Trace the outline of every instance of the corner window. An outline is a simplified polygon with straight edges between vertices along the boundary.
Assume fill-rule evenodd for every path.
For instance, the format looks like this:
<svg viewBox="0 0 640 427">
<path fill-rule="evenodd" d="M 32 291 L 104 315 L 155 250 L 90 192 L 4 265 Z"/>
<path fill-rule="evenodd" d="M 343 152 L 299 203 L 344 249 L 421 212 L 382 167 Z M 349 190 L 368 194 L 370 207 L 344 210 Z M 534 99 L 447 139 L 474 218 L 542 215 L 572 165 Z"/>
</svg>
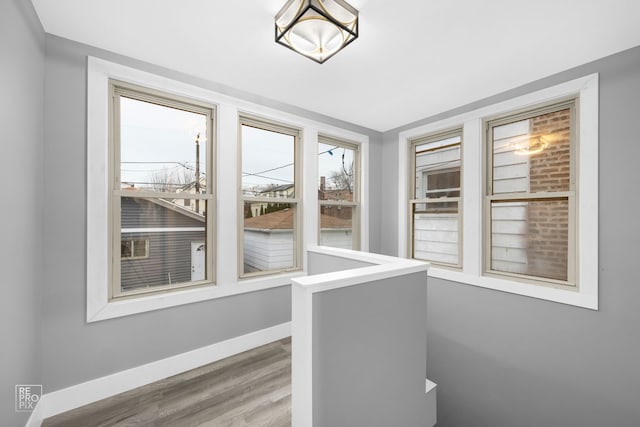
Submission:
<svg viewBox="0 0 640 427">
<path fill-rule="evenodd" d="M 410 224 L 411 229 L 410 252 L 412 258 L 429 261 L 445 266 L 459 267 L 461 263 L 461 147 L 462 140 L 461 129 L 451 132 L 418 138 L 411 141 L 411 168 L 413 172 L 412 185 L 412 197 L 410 201 Z"/>
<path fill-rule="evenodd" d="M 324 136 L 319 136 L 318 143 L 318 151 L 319 179 L 318 186 L 319 220 L 319 233 L 318 240 L 320 245 L 349 249 L 359 249 L 360 234 L 359 229 L 359 178 L 359 146 Z"/>
<path fill-rule="evenodd" d="M 598 126 L 598 74 L 592 74 L 404 131 L 399 132 L 399 203 L 398 248 L 400 255 L 431 261 L 429 276 L 460 283 L 592 309 L 598 309 Z M 445 158 L 446 149 L 457 149 L 457 142 L 464 145 L 460 152 L 450 151 Z M 447 138 L 457 136 L 461 139 L 446 142 Z M 462 129 L 452 135 L 449 129 Z"/>
<path fill-rule="evenodd" d="M 239 271 L 240 278 L 301 269 L 300 205 L 301 191 L 299 176 L 300 170 L 299 130 L 282 125 L 242 116 L 240 120 L 241 174 L 241 203 Z"/>
<path fill-rule="evenodd" d="M 213 107 L 190 100 L 111 80 L 110 129 L 110 196 L 111 252 L 120 256 L 112 256 L 110 297 L 117 298 L 187 287 L 214 284 L 213 199 Z"/>
<path fill-rule="evenodd" d="M 486 199 L 487 219 L 487 258 L 486 271 L 493 274 L 510 275 L 556 285 L 575 287 L 575 228 L 576 184 L 574 166 L 574 130 L 575 126 L 574 101 L 488 121 L 487 195 Z"/>
</svg>

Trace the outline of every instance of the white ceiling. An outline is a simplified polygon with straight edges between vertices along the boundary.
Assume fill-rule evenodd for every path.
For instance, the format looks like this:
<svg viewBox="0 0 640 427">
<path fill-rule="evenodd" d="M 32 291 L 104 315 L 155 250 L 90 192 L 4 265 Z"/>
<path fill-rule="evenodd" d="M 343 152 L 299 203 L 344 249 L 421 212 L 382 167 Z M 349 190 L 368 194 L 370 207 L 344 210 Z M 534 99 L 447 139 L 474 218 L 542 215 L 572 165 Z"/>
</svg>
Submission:
<svg viewBox="0 0 640 427">
<path fill-rule="evenodd" d="M 274 17 L 286 0 L 32 0 L 46 32 L 176 70 L 380 131 L 388 130 L 620 51 L 640 45 L 640 0 L 398 0 L 394 1 L 350 0 L 360 12 L 360 37 L 322 66 L 274 43 Z"/>
</svg>

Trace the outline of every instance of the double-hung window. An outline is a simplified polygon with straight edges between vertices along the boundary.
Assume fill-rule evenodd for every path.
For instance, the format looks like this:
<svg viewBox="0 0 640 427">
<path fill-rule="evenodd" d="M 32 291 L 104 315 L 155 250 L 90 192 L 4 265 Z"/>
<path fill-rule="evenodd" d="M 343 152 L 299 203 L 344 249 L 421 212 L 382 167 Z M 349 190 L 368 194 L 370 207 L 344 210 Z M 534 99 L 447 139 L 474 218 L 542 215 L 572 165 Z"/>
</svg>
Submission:
<svg viewBox="0 0 640 427">
<path fill-rule="evenodd" d="M 430 261 L 443 266 L 461 267 L 461 155 L 462 133 L 460 129 L 454 131 L 417 138 L 411 141 L 411 170 L 413 174 L 410 204 L 411 226 L 410 252 L 412 258 Z"/>
<path fill-rule="evenodd" d="M 300 203 L 301 199 L 300 170 L 300 130 L 283 125 L 255 118 L 240 117 L 241 192 L 240 199 L 240 224 L 239 277 L 249 277 L 272 273 L 296 270 L 301 269 L 301 214 Z"/>
<path fill-rule="evenodd" d="M 318 190 L 319 216 L 319 245 L 351 249 L 359 249 L 360 236 L 358 219 L 360 215 L 359 210 L 359 146 L 325 136 L 320 135 L 318 139 L 318 148 L 319 182 Z"/>
<path fill-rule="evenodd" d="M 503 117 L 487 122 L 487 147 L 486 250 L 485 268 L 487 273 L 504 275 L 539 281 L 549 285 L 576 287 L 575 268 L 576 191 L 574 157 L 575 101 L 566 102 Z"/>
<path fill-rule="evenodd" d="M 211 285 L 214 281 L 214 210 L 213 133 L 214 108 L 204 103 L 115 81 L 110 81 L 110 148 L 109 153 L 110 213 L 110 295 L 111 299 L 193 286 Z"/>
<path fill-rule="evenodd" d="M 399 199 L 398 250 L 400 255 L 431 261 L 430 277 L 593 309 L 598 309 L 598 104 L 599 75 L 592 74 L 403 131 L 399 133 L 399 175 L 402 181 L 398 188 Z"/>
</svg>

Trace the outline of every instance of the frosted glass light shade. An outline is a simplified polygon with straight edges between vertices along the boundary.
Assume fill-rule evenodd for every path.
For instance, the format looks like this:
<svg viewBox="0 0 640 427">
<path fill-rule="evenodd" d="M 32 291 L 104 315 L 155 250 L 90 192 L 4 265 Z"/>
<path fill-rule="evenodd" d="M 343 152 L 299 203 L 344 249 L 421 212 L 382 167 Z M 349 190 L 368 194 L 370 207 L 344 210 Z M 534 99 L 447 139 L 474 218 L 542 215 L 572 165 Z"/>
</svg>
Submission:
<svg viewBox="0 0 640 427">
<path fill-rule="evenodd" d="M 358 37 L 358 11 L 343 0 L 289 0 L 275 17 L 275 41 L 319 63 L 324 62 Z"/>
</svg>

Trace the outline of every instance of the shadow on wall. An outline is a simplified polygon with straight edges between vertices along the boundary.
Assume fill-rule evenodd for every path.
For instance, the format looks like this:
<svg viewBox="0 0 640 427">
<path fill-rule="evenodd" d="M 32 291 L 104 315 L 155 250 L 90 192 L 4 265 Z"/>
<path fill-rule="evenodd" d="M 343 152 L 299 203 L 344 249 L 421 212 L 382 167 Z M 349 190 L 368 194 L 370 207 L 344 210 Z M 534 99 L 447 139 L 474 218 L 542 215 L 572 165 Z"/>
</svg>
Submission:
<svg viewBox="0 0 640 427">
<path fill-rule="evenodd" d="M 580 387 L 577 383 L 562 381 L 552 373 L 523 366 L 516 360 L 499 360 L 438 333 L 430 329 L 427 340 L 429 344 L 427 352 L 428 368 L 427 376 L 438 384 L 438 427 L 470 426 L 477 427 L 526 427 L 530 426 L 563 427 L 609 426 L 624 427 L 638 427 L 639 414 L 621 406 L 612 399 L 603 399 L 602 384 L 593 383 L 591 387 Z M 568 370 L 575 361 L 563 360 L 558 364 L 566 364 Z M 543 360 L 539 366 L 547 365 L 550 360 Z M 554 352 L 545 349 L 546 356 Z M 579 414 L 589 414 L 588 420 Z M 509 401 L 505 402 L 503 396 L 509 396 Z"/>
</svg>

